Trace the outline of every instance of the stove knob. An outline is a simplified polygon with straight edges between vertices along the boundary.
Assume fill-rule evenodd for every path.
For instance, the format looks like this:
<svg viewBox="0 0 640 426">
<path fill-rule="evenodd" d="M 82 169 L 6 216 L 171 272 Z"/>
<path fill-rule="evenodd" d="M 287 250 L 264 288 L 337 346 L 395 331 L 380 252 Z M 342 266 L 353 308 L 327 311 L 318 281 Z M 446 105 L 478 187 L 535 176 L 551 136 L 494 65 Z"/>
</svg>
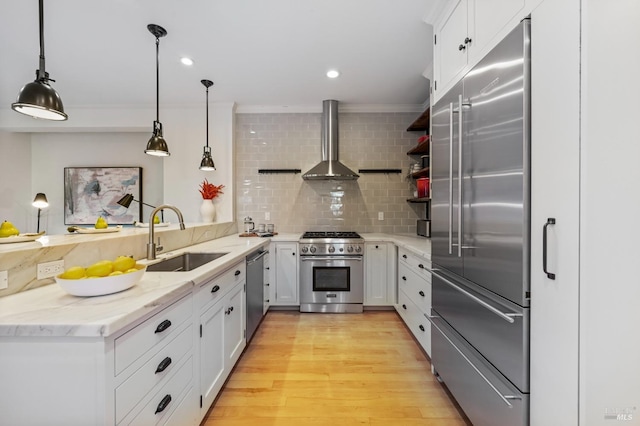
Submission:
<svg viewBox="0 0 640 426">
<path fill-rule="evenodd" d="M 310 250 L 311 253 L 315 253 L 316 252 L 316 248 L 315 246 L 311 246 L 309 250 Z"/>
<path fill-rule="evenodd" d="M 301 249 L 303 253 L 307 253 L 308 251 L 308 247 L 304 246 L 305 247 L 301 247 L 303 248 Z"/>
<path fill-rule="evenodd" d="M 331 246 L 328 248 L 328 252 L 330 253 L 334 253 L 335 251 L 335 247 Z"/>
<path fill-rule="evenodd" d="M 339 249 L 339 253 L 340 251 L 342 253 L 344 250 L 341 246 Z"/>
<path fill-rule="evenodd" d="M 362 251 L 362 248 L 359 246 L 356 246 L 355 250 L 358 254 L 359 253 Z"/>
<path fill-rule="evenodd" d="M 354 249 L 353 246 L 348 246 L 347 251 L 350 253 L 352 253 Z"/>
</svg>

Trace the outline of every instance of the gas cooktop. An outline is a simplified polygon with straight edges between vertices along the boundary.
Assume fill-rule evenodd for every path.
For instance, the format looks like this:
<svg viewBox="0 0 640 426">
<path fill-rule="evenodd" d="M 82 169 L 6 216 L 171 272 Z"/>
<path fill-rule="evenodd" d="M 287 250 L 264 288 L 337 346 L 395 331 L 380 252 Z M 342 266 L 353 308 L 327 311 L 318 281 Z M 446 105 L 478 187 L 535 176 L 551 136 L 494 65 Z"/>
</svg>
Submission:
<svg viewBox="0 0 640 426">
<path fill-rule="evenodd" d="M 329 238 L 348 239 L 359 239 L 363 238 L 356 232 L 350 231 L 310 231 L 303 234 L 302 239 L 315 239 L 320 238 L 325 239 Z"/>
</svg>

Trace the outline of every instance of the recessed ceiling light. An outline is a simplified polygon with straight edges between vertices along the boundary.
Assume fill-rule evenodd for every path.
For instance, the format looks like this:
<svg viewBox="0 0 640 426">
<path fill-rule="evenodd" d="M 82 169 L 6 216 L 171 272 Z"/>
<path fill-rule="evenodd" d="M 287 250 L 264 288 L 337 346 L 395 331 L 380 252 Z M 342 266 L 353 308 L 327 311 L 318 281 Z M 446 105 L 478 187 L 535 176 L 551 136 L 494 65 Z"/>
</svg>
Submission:
<svg viewBox="0 0 640 426">
<path fill-rule="evenodd" d="M 328 78 L 337 78 L 340 74 L 340 72 L 336 70 L 329 70 L 326 74 Z"/>
<path fill-rule="evenodd" d="M 191 58 L 186 57 L 182 57 L 180 60 L 183 65 L 188 66 L 192 66 L 194 62 L 193 61 Z"/>
</svg>

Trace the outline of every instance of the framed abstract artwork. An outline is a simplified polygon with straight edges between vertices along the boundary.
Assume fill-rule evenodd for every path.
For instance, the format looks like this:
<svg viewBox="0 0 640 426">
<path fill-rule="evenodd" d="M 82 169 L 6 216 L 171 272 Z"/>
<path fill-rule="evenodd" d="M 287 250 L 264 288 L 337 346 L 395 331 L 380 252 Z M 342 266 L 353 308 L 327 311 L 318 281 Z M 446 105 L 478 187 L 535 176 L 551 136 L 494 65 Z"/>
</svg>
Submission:
<svg viewBox="0 0 640 426">
<path fill-rule="evenodd" d="M 131 224 L 137 221 L 142 221 L 142 167 L 65 167 L 64 172 L 64 219 L 66 225 L 79 225 L 94 224 L 99 216 L 104 217 L 108 224 L 122 225 Z M 139 199 L 137 215 L 132 206 L 128 209 L 116 203 L 126 194 L 132 194 L 137 201 Z"/>
</svg>

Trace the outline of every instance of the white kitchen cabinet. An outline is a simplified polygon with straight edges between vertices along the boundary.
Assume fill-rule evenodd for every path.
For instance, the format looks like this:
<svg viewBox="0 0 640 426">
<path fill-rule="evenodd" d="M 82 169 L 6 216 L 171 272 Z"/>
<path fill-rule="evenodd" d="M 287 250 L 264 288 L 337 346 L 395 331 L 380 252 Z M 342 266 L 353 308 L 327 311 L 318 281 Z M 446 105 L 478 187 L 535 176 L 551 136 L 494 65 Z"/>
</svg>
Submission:
<svg viewBox="0 0 640 426">
<path fill-rule="evenodd" d="M 508 30 L 527 15 L 533 6 L 538 0 L 457 0 L 451 2 L 441 18 L 434 25 L 434 62 L 433 103 L 437 100 L 495 45 Z"/>
<path fill-rule="evenodd" d="M 431 261 L 403 248 L 398 248 L 398 303 L 394 306 L 407 326 L 428 356 L 431 356 L 431 326 L 425 315 L 431 316 Z"/>
<path fill-rule="evenodd" d="M 365 268 L 364 281 L 365 295 L 364 306 L 392 306 L 396 304 L 397 297 L 396 294 L 396 247 L 392 242 L 365 242 L 365 251 L 364 256 Z"/>
<path fill-rule="evenodd" d="M 246 345 L 245 333 L 246 309 L 245 289 L 246 279 L 246 263 L 242 261 L 203 284 L 199 287 L 197 301 L 201 304 L 199 330 L 199 354 L 200 412 L 199 421 L 203 418 L 221 389 L 225 381 Z"/>
<path fill-rule="evenodd" d="M 110 425 L 122 423 L 166 424 L 171 418 L 174 424 L 197 425 L 198 400 L 184 398 L 194 386 L 193 298 L 190 291 L 158 312 L 137 321 L 116 334 L 108 337 L 62 337 L 28 336 L 3 337 L 0 355 L 0 389 L 3 393 L 1 423 L 15 425 Z"/>
<path fill-rule="evenodd" d="M 398 248 L 397 276 L 398 288 L 398 302 L 395 306 L 405 323 L 427 354 L 431 356 L 431 326 L 425 315 L 431 315 L 431 261 L 403 248 Z"/>
<path fill-rule="evenodd" d="M 274 279 L 273 294 L 273 301 L 270 305 L 299 305 L 299 263 L 298 246 L 297 242 L 276 242 L 272 244 L 273 249 L 271 253 L 275 253 L 273 265 L 275 270 L 273 272 Z"/>
</svg>

